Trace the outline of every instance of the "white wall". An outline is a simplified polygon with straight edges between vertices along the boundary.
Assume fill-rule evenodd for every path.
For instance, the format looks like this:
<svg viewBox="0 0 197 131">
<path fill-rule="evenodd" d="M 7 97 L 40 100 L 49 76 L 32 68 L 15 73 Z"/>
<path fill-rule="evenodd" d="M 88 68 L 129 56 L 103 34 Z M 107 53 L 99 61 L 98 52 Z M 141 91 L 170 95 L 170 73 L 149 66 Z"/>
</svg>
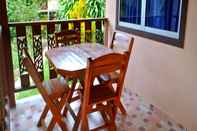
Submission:
<svg viewBox="0 0 197 131">
<path fill-rule="evenodd" d="M 179 48 L 171 46 L 142 37 L 131 35 L 135 37 L 134 47 L 133 54 L 130 61 L 126 79 L 125 85 L 130 88 L 135 92 L 144 97 L 144 100 L 157 106 L 165 112 L 166 112 L 177 121 L 181 123 L 191 131 L 197 131 L 197 0 L 190 0 L 189 2 L 187 19 L 185 45 L 184 49 Z M 106 0 L 106 17 L 109 18 L 110 24 L 110 34 L 115 28 L 115 20 L 116 4 L 116 0 Z"/>
</svg>

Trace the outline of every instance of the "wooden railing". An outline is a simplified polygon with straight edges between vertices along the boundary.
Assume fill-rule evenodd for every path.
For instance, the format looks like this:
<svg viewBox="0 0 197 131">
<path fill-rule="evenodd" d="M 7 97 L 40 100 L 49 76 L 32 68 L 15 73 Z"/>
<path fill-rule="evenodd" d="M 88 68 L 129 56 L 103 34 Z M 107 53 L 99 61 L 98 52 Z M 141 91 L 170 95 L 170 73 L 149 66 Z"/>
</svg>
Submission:
<svg viewBox="0 0 197 131">
<path fill-rule="evenodd" d="M 54 48 L 55 43 L 54 38 L 54 32 L 72 29 L 76 29 L 80 30 L 81 34 L 81 42 L 95 42 L 99 43 L 104 44 L 107 42 L 107 33 L 105 33 L 108 29 L 108 20 L 105 18 L 98 18 L 96 19 L 83 19 L 75 20 L 57 21 L 53 21 L 31 22 L 21 22 L 9 23 L 10 30 L 11 34 L 11 44 L 13 44 L 17 45 L 18 60 L 17 61 L 13 61 L 14 64 L 17 63 L 19 64 L 19 71 L 21 84 L 20 88 L 15 88 L 15 91 L 28 90 L 26 89 L 34 88 L 34 85 L 31 84 L 31 79 L 30 81 L 29 75 L 26 70 L 22 64 L 22 50 L 25 46 L 25 48 L 29 48 L 29 50 L 32 50 L 32 58 L 33 58 L 39 72 L 44 76 L 43 74 L 45 66 L 44 65 L 43 50 L 47 48 L 48 49 Z M 49 64 L 49 70 L 50 78 L 52 78 L 56 76 L 56 74 L 52 67 Z"/>
</svg>

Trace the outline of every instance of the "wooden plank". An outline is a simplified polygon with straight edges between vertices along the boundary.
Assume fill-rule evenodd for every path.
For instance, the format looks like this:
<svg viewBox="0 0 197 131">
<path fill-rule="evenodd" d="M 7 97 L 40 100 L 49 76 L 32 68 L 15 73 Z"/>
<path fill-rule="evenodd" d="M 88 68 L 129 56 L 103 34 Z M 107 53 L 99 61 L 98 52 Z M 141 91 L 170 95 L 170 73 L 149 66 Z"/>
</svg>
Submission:
<svg viewBox="0 0 197 131">
<path fill-rule="evenodd" d="M 22 37 L 20 36 L 25 37 L 26 37 L 26 26 L 23 24 L 19 24 L 21 25 L 16 25 L 16 36 L 18 37 Z"/>
<path fill-rule="evenodd" d="M 55 31 L 55 24 L 53 23 L 47 23 L 47 33 L 49 34 L 53 34 Z"/>
<path fill-rule="evenodd" d="M 47 35 L 48 49 L 51 49 L 56 47 L 55 40 L 55 35 L 54 37 L 55 29 L 55 24 L 53 23 L 48 23 L 47 26 Z M 49 63 L 49 69 L 50 77 L 51 79 L 56 77 L 57 76 L 56 72 L 53 67 L 51 63 Z"/>
<path fill-rule="evenodd" d="M 37 23 L 36 24 L 32 24 L 32 29 L 33 35 L 41 35 L 41 24 Z"/>
<path fill-rule="evenodd" d="M 32 25 L 32 29 L 33 37 L 32 35 L 33 43 L 33 49 L 34 63 L 36 67 L 36 68 L 38 71 L 39 72 L 43 75 L 40 76 L 42 76 L 42 80 L 44 75 L 43 72 L 43 68 L 44 70 L 43 65 L 43 58 L 42 51 L 43 51 L 42 47 L 42 43 L 41 30 L 41 24 L 34 24 Z"/>
<path fill-rule="evenodd" d="M 66 31 L 56 32 L 55 35 L 55 39 L 56 45 L 57 47 L 62 46 L 67 46 L 75 44 L 79 44 L 80 42 L 80 32 L 77 30 L 68 30 Z"/>
<path fill-rule="evenodd" d="M 64 22 L 62 23 L 61 24 L 61 31 L 65 31 L 69 30 L 69 23 L 68 22 Z"/>
<path fill-rule="evenodd" d="M 92 40 L 92 34 L 91 29 L 92 29 L 91 25 L 91 21 L 86 21 L 85 24 L 85 41 L 87 42 L 91 42 Z"/>
<path fill-rule="evenodd" d="M 48 45 L 48 49 L 55 48 L 55 40 L 54 36 L 55 30 L 55 24 L 53 23 L 48 23 L 47 26 L 47 39 Z"/>
<path fill-rule="evenodd" d="M 82 41 L 81 27 L 81 22 L 77 21 L 75 21 L 74 23 L 73 21 L 74 27 L 74 29 L 79 31 L 80 35 L 80 38 L 79 43 L 83 42 Z"/>
<path fill-rule="evenodd" d="M 108 30 L 109 26 L 109 21 L 108 20 L 104 20 L 104 44 L 107 48 L 108 46 L 108 32 L 109 28 Z"/>
<path fill-rule="evenodd" d="M 21 87 L 24 91 L 26 87 L 27 89 L 30 85 L 29 77 L 25 76 L 27 77 L 23 77 L 23 73 L 24 74 L 26 73 L 26 69 L 22 64 L 22 51 L 24 48 L 28 48 L 27 46 L 26 29 L 25 25 L 21 24 L 22 25 L 17 25 L 16 28 L 17 43 L 18 51 L 19 67 L 20 75 L 21 83 Z"/>
<path fill-rule="evenodd" d="M 81 27 L 81 23 L 77 21 L 76 21 L 72 23 L 74 24 L 74 29 L 77 30 L 81 31 L 81 29 L 79 28 L 81 28 L 80 25 Z"/>
<path fill-rule="evenodd" d="M 97 19 L 96 24 L 96 29 L 102 29 L 102 21 L 98 21 Z"/>
</svg>

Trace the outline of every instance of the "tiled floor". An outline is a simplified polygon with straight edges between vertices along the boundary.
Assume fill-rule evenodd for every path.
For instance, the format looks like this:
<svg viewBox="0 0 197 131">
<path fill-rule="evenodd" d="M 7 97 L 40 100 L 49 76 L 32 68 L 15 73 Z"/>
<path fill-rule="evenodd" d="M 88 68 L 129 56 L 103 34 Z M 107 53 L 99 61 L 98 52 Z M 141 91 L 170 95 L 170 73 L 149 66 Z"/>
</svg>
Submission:
<svg viewBox="0 0 197 131">
<path fill-rule="evenodd" d="M 144 103 L 138 95 L 134 94 L 130 91 L 125 89 L 123 94 L 123 98 L 122 101 L 123 101 L 126 108 L 128 114 L 127 116 L 123 116 L 119 113 L 117 114 L 116 121 L 117 129 L 120 131 L 186 131 L 186 130 L 181 124 L 177 124 L 174 120 L 169 119 L 169 117 L 163 113 L 158 109 L 152 105 L 146 104 Z M 17 107 L 11 111 L 11 130 L 14 131 L 38 131 L 42 130 L 41 128 L 37 128 L 37 126 L 36 125 L 41 113 L 44 106 L 44 103 L 41 97 L 42 96 L 36 96 L 32 97 L 17 101 Z M 98 117 L 98 113 L 95 118 L 90 116 L 89 121 L 90 121 L 95 124 L 99 123 Z M 71 129 L 72 127 L 73 121 L 74 120 L 71 119 L 67 120 L 69 125 Z M 58 131 L 60 130 L 57 125 L 54 130 Z M 48 120 L 46 123 L 50 120 L 51 115 L 48 115 Z"/>
</svg>

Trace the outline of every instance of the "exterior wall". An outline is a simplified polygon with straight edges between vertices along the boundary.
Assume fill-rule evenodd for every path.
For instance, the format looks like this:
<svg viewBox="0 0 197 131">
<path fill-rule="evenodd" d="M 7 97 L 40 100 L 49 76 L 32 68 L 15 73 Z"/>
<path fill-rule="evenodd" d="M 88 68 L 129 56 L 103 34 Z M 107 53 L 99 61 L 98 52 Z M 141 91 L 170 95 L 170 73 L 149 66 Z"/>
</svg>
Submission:
<svg viewBox="0 0 197 131">
<path fill-rule="evenodd" d="M 196 16 L 197 8 L 197 0 L 189 0 L 187 20 L 186 31 L 185 45 L 184 49 L 179 48 L 171 46 L 165 44 L 141 37 L 132 35 L 135 38 L 133 54 L 130 61 L 125 83 L 126 87 L 130 88 L 144 98 L 144 100 L 157 106 L 177 121 L 183 124 L 187 128 L 191 131 L 197 131 L 197 24 L 197 14 Z M 109 18 L 110 24 L 110 34 L 115 30 L 115 24 L 116 0 L 106 0 L 106 17 Z"/>
</svg>

